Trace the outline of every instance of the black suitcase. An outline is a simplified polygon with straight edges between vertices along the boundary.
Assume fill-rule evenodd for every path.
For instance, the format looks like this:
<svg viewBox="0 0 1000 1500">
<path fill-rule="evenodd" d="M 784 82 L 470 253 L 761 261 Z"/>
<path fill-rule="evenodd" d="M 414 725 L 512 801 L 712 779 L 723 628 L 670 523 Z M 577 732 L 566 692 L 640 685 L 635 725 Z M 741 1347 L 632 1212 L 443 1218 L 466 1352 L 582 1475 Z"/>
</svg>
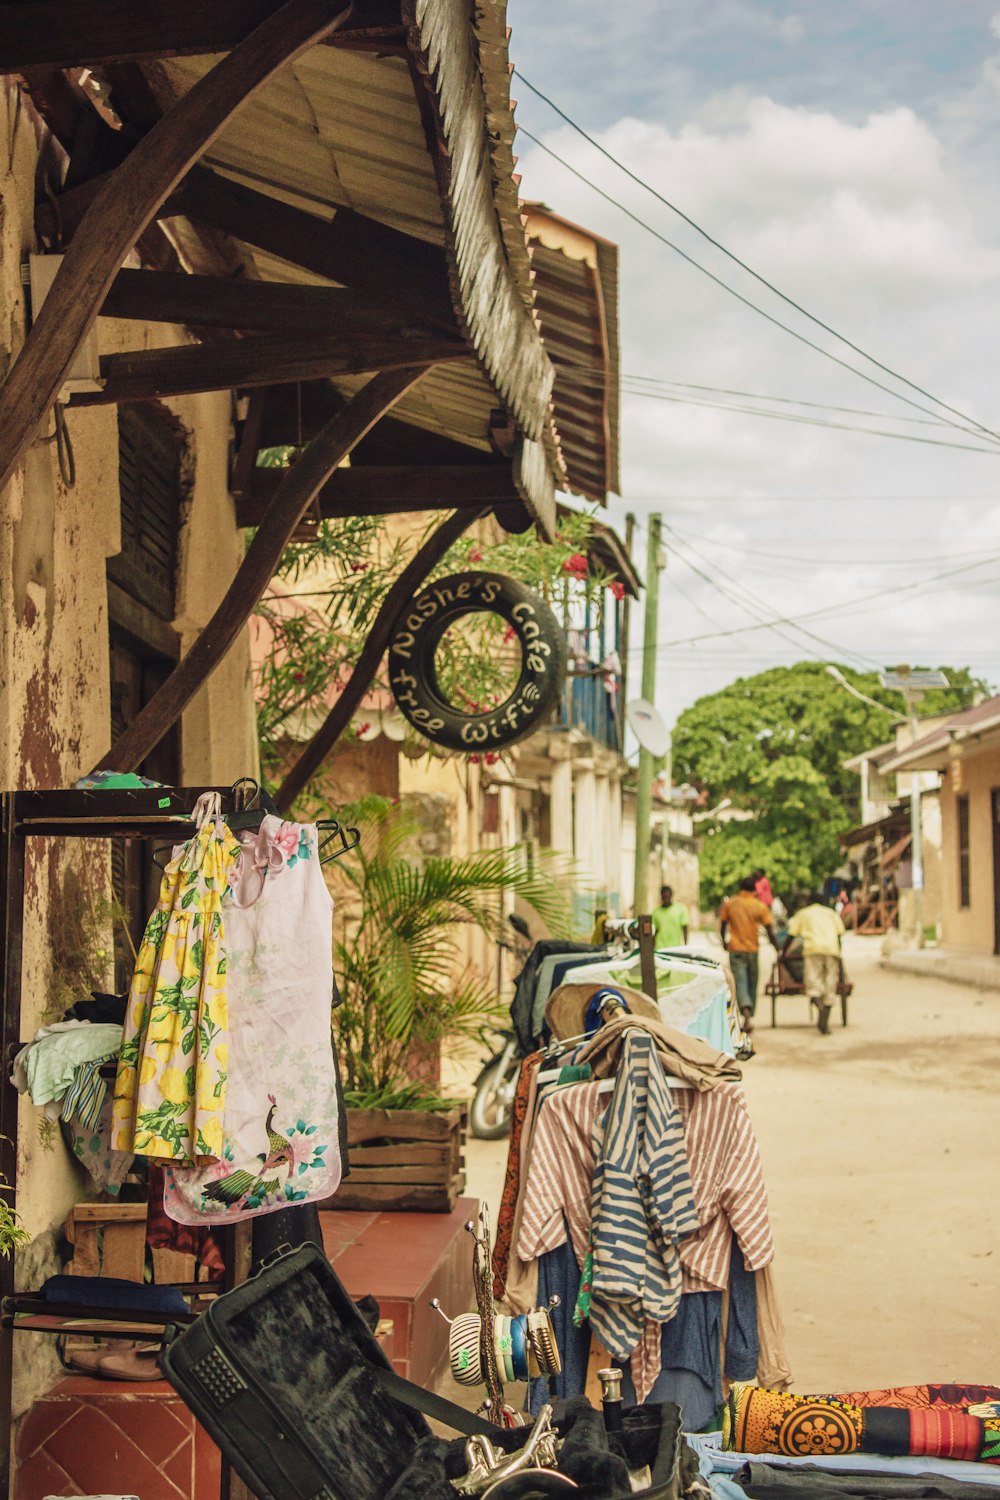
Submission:
<svg viewBox="0 0 1000 1500">
<path fill-rule="evenodd" d="M 408 1385 L 395 1376 L 371 1332 L 322 1253 L 312 1244 L 273 1257 L 248 1281 L 218 1299 L 195 1324 L 168 1336 L 159 1360 L 164 1373 L 259 1500 L 383 1500 L 429 1430 L 425 1418 L 390 1395 L 387 1384 Z M 488 1430 L 469 1414 L 476 1430 Z"/>
<path fill-rule="evenodd" d="M 257 1500 L 386 1500 L 392 1491 L 402 1500 L 430 1500 L 457 1495 L 448 1482 L 465 1471 L 464 1438 L 449 1444 L 432 1439 L 424 1413 L 464 1434 L 488 1434 L 498 1446 L 512 1452 L 527 1438 L 528 1429 L 503 1430 L 396 1375 L 323 1253 L 313 1244 L 275 1253 L 247 1282 L 218 1298 L 192 1326 L 167 1332 L 159 1360 L 165 1376 L 195 1414 Z M 642 1493 L 650 1500 L 672 1500 L 682 1493 L 680 1463 L 683 1447 L 677 1408 L 667 1405 L 626 1412 L 626 1449 L 632 1462 L 652 1465 L 653 1486 Z M 585 1482 L 599 1471 L 607 1445 L 600 1416 L 579 1397 L 567 1406 L 576 1449 L 581 1500 L 623 1500 L 624 1486 Z"/>
</svg>

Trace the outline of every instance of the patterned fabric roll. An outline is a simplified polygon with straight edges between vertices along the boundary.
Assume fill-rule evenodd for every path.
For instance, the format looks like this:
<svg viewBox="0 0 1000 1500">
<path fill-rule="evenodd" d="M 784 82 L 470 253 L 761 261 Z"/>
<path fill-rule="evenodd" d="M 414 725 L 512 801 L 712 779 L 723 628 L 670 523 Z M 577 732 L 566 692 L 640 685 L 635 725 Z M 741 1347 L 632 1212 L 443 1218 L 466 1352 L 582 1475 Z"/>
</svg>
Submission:
<svg viewBox="0 0 1000 1500">
<path fill-rule="evenodd" d="M 1000 1387 L 994 1386 L 959 1384 L 923 1384 L 850 1393 L 824 1394 L 821 1398 L 863 1407 L 927 1408 L 940 1406 L 962 1409 L 1000 1399 Z"/>
<path fill-rule="evenodd" d="M 822 1397 L 797 1396 L 738 1383 L 731 1388 L 723 1428 L 724 1446 L 730 1450 L 754 1454 L 773 1453 L 804 1459 L 862 1452 L 929 1457 L 1000 1464 L 1000 1418 L 981 1419 L 963 1410 L 940 1405 L 903 1408 L 899 1406 L 868 1406 Z"/>
</svg>

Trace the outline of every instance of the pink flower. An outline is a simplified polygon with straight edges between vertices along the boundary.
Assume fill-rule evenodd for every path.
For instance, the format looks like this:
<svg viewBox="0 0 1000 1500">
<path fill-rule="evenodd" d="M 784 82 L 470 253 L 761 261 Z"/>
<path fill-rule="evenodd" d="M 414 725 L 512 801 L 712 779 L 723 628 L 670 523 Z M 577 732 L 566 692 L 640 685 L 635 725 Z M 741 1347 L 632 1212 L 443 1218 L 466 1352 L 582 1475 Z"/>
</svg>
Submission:
<svg viewBox="0 0 1000 1500">
<path fill-rule="evenodd" d="M 608 583 L 608 587 L 617 601 L 622 601 L 625 596 L 625 591 L 624 584 L 617 580 Z"/>
<path fill-rule="evenodd" d="M 484 756 L 485 764 L 491 766 L 497 763 L 500 759 L 500 755 L 495 752 L 486 752 Z"/>
<path fill-rule="evenodd" d="M 483 555 L 481 551 L 477 548 L 474 548 L 469 554 L 469 562 L 474 563 L 478 563 L 482 561 Z"/>
<path fill-rule="evenodd" d="M 351 566 L 351 572 L 357 574 L 368 570 L 369 565 L 361 563 L 353 563 Z"/>
<path fill-rule="evenodd" d="M 293 673 L 295 681 L 300 683 L 304 681 L 304 674 L 300 672 Z"/>
<path fill-rule="evenodd" d="M 282 824 L 274 838 L 274 843 L 287 858 L 297 852 L 300 839 L 300 830 L 296 824 L 287 822 Z"/>
<path fill-rule="evenodd" d="M 508 625 L 505 630 L 503 636 L 503 642 L 507 643 L 515 638 L 516 632 L 513 626 Z"/>
<path fill-rule="evenodd" d="M 480 764 L 480 756 L 477 754 L 473 754 L 468 756 L 468 762 L 471 764 Z"/>
<path fill-rule="evenodd" d="M 355 731 L 356 737 L 360 737 L 369 731 L 370 727 L 368 723 L 358 724 Z"/>
<path fill-rule="evenodd" d="M 577 553 L 570 556 L 563 564 L 563 571 L 577 577 L 582 577 L 586 574 L 588 565 L 586 557 L 583 554 Z"/>
</svg>

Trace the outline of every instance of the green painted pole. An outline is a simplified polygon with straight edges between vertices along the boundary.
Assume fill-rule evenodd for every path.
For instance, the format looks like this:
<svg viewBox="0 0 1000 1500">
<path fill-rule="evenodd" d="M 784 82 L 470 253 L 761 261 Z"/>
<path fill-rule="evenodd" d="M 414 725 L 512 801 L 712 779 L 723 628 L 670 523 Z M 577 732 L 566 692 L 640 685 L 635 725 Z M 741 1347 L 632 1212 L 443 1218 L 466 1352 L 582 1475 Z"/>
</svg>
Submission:
<svg viewBox="0 0 1000 1500">
<path fill-rule="evenodd" d="M 641 683 L 643 698 L 652 704 L 655 700 L 656 685 L 659 578 L 663 565 L 661 546 L 661 518 L 659 514 L 649 517 L 648 544 L 645 585 L 645 608 Z M 654 757 L 643 748 L 640 753 L 636 799 L 636 828 L 633 915 L 638 916 L 647 911 L 647 879 L 651 834 L 652 788 L 654 772 Z"/>
</svg>

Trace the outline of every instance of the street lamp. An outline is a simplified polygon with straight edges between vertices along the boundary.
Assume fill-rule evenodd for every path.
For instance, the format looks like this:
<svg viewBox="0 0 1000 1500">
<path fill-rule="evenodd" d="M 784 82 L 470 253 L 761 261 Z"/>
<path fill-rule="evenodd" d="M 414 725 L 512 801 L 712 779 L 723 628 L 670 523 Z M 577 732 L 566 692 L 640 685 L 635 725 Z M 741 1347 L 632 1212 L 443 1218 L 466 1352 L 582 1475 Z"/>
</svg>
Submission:
<svg viewBox="0 0 1000 1500">
<path fill-rule="evenodd" d="M 907 716 L 897 714 L 885 705 L 867 695 L 854 686 L 836 666 L 827 664 L 825 668 L 828 674 L 853 696 L 869 705 L 879 709 L 898 723 L 907 723 Z"/>
<path fill-rule="evenodd" d="M 934 688 L 946 688 L 950 685 L 947 676 L 941 671 L 912 671 L 908 665 L 879 672 L 880 685 L 901 692 L 905 702 L 911 733 L 911 743 L 915 744 L 918 737 L 918 721 L 915 707 L 927 690 Z M 912 885 L 914 901 L 914 915 L 918 947 L 922 947 L 924 940 L 923 917 L 923 865 L 920 772 L 913 769 L 910 796 Z"/>
</svg>

